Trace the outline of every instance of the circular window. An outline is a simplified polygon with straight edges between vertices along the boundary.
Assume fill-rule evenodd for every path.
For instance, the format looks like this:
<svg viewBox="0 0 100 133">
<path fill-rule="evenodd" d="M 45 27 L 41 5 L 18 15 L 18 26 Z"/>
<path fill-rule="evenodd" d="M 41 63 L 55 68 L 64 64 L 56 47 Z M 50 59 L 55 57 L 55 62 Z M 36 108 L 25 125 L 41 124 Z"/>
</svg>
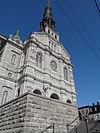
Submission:
<svg viewBox="0 0 100 133">
<path fill-rule="evenodd" d="M 55 70 L 57 69 L 57 63 L 55 61 L 51 61 L 51 63 L 50 64 L 52 69 Z"/>
</svg>

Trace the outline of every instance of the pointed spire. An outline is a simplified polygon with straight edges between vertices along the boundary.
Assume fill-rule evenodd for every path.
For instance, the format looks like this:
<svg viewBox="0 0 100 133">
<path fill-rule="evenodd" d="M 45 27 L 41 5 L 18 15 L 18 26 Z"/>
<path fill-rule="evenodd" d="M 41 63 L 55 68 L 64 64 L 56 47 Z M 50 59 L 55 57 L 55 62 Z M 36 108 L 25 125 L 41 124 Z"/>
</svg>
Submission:
<svg viewBox="0 0 100 133">
<path fill-rule="evenodd" d="M 50 8 L 50 0 L 47 0 L 47 5 L 45 6 Z"/>
<path fill-rule="evenodd" d="M 52 12 L 50 5 L 50 0 L 47 0 L 47 2 L 45 10 L 42 21 L 40 24 L 40 27 L 41 31 L 45 30 L 46 25 L 47 26 L 53 30 L 55 29 L 55 23 L 53 19 Z"/>
<path fill-rule="evenodd" d="M 19 29 L 18 29 L 14 35 L 13 38 L 15 40 L 20 40 Z"/>
</svg>

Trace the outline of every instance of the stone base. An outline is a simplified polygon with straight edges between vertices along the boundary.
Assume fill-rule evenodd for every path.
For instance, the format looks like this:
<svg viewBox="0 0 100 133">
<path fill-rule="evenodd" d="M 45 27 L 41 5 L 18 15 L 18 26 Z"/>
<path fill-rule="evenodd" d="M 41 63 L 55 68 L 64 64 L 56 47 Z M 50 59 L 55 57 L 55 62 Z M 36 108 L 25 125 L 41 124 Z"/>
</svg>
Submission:
<svg viewBox="0 0 100 133">
<path fill-rule="evenodd" d="M 72 105 L 70 104 L 66 104 L 59 101 L 44 97 L 39 95 L 28 93 L 25 94 L 11 101 L 0 107 L 0 133 L 39 133 L 40 131 L 54 123 L 55 123 L 55 133 L 61 133 L 61 132 L 65 133 L 65 132 L 67 133 L 67 130 L 66 125 L 71 122 L 77 117 L 78 113 L 78 111 L 77 106 Z M 48 130 L 51 133 L 52 133 L 52 128 Z"/>
</svg>

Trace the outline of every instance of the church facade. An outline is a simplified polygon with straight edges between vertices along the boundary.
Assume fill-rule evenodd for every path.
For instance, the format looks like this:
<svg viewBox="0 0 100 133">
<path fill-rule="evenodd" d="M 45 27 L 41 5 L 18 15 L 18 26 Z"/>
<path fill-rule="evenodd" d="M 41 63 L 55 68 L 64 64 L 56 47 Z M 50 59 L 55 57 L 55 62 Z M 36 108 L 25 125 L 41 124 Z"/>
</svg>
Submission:
<svg viewBox="0 0 100 133">
<path fill-rule="evenodd" d="M 37 95 L 43 98 L 46 98 L 52 101 L 53 100 L 68 107 L 69 105 L 73 112 L 74 117 L 71 119 L 74 119 L 77 115 L 77 107 L 76 94 L 73 76 L 73 65 L 72 65 L 70 60 L 70 56 L 59 40 L 59 33 L 55 31 L 55 22 L 53 19 L 52 13 L 50 5 L 49 0 L 47 2 L 47 3 L 43 17 L 43 18 L 40 24 L 40 32 L 32 32 L 27 39 L 23 42 L 21 40 L 19 35 L 19 31 L 16 32 L 14 36 L 10 35 L 9 38 L 3 37 L 5 36 L 0 35 L 0 106 L 2 107 L 14 99 L 18 99 L 21 96 L 27 93 L 32 93 Z M 76 110 L 75 112 L 73 111 Z"/>
</svg>

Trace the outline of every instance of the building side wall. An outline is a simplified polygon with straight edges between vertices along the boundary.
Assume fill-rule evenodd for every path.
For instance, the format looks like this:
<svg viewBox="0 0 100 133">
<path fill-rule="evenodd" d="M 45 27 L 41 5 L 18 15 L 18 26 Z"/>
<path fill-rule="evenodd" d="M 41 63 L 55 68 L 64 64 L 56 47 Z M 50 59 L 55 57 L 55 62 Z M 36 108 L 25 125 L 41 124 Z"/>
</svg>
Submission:
<svg viewBox="0 0 100 133">
<path fill-rule="evenodd" d="M 0 107 L 0 133 L 15 133 L 20 131 L 21 132 L 26 133 L 30 133 L 35 132 L 33 133 L 38 133 L 45 128 L 49 126 L 53 123 L 55 123 L 55 132 L 61 133 L 61 131 L 67 133 L 66 128 L 66 124 L 70 123 L 73 119 L 77 117 L 77 106 L 73 106 L 69 104 L 65 104 L 56 100 L 52 100 L 41 96 L 29 93 L 28 93 L 10 102 L 5 105 Z M 52 129 L 48 132 L 51 133 L 52 133 Z"/>
</svg>

